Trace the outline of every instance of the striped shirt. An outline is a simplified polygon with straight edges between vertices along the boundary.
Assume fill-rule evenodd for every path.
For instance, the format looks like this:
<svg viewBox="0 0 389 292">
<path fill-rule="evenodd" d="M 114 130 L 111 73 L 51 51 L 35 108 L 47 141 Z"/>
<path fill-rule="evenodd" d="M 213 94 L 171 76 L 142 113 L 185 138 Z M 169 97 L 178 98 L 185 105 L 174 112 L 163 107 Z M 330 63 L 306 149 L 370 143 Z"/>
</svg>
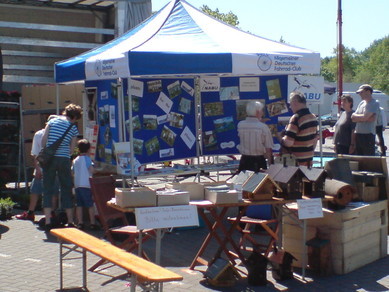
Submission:
<svg viewBox="0 0 389 292">
<path fill-rule="evenodd" d="M 48 140 L 45 146 L 49 146 L 59 139 L 64 133 L 71 124 L 70 122 L 63 118 L 56 118 L 49 121 L 48 123 L 50 127 L 49 128 Z M 54 156 L 59 157 L 63 157 L 70 158 L 70 151 L 73 151 L 73 149 L 70 149 L 70 146 L 72 138 L 78 136 L 79 134 L 77 127 L 73 125 L 64 138 L 60 146 L 58 147 Z"/>
<path fill-rule="evenodd" d="M 263 156 L 266 152 L 266 148 L 273 148 L 273 142 L 272 135 L 268 126 L 260 121 L 255 117 L 247 117 L 246 119 L 238 123 L 238 135 L 240 139 L 240 145 L 238 145 L 238 149 L 242 155 Z"/>
<path fill-rule="evenodd" d="M 293 142 L 293 145 L 289 149 L 296 158 L 298 162 L 305 162 L 312 161 L 314 153 L 314 144 L 316 143 L 318 130 L 317 129 L 318 123 L 315 115 L 311 113 L 308 108 L 303 108 L 298 111 L 291 117 L 288 125 L 287 126 L 285 136 L 287 137 L 284 139 Z"/>
</svg>

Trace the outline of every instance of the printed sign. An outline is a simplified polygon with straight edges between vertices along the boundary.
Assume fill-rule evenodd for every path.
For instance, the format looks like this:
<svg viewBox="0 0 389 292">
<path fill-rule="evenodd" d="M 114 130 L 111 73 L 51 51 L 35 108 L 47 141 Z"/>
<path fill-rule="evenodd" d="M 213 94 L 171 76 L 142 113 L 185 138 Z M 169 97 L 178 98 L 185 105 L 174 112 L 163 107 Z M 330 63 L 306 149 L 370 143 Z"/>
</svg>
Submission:
<svg viewBox="0 0 389 292">
<path fill-rule="evenodd" d="M 157 228 L 170 228 L 174 227 L 195 226 L 199 226 L 199 220 L 197 211 L 197 207 L 192 205 L 179 205 L 175 206 L 152 207 L 136 208 L 135 213 L 137 225 L 138 229 Z"/>
<path fill-rule="evenodd" d="M 302 220 L 304 219 L 319 218 L 323 217 L 322 204 L 322 200 L 319 198 L 315 198 L 313 199 L 309 199 L 305 200 L 303 199 L 297 200 L 298 210 L 298 218 Z"/>
<path fill-rule="evenodd" d="M 312 76 L 292 75 L 288 75 L 288 92 L 297 91 L 304 93 L 308 104 L 316 103 L 320 103 L 320 104 L 324 102 L 324 76 Z"/>
</svg>

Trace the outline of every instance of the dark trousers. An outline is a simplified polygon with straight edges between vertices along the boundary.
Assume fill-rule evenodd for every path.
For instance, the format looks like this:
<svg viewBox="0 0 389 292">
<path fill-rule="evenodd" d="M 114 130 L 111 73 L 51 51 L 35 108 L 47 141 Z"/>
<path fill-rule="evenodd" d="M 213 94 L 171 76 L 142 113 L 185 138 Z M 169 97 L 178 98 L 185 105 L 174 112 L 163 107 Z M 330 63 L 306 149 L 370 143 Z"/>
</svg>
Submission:
<svg viewBox="0 0 389 292">
<path fill-rule="evenodd" d="M 380 126 L 376 126 L 376 134 L 378 138 L 380 149 L 381 154 L 382 156 L 386 156 L 386 150 L 385 143 L 383 135 L 383 127 L 382 125 Z"/>
<path fill-rule="evenodd" d="M 356 153 L 357 155 L 370 156 L 375 156 L 375 135 L 371 134 L 358 134 L 357 132 L 356 137 Z"/>
<path fill-rule="evenodd" d="M 352 154 L 350 153 L 349 152 L 349 147 L 351 146 L 339 145 L 340 144 L 336 145 L 336 153 L 339 154 Z"/>
<path fill-rule="evenodd" d="M 240 161 L 238 172 L 245 170 L 251 170 L 249 171 L 259 172 L 261 168 L 262 169 L 267 169 L 267 165 L 266 160 L 264 156 L 256 156 L 246 155 L 242 155 Z"/>
</svg>

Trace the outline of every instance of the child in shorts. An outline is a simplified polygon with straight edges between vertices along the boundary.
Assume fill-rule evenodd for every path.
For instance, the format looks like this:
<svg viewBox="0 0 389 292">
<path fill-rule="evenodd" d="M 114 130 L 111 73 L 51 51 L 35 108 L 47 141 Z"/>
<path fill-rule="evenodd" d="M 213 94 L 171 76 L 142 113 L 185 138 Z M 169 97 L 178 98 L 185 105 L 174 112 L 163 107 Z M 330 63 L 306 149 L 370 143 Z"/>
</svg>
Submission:
<svg viewBox="0 0 389 292">
<path fill-rule="evenodd" d="M 74 175 L 74 182 L 76 198 L 76 215 L 78 224 L 77 227 L 82 230 L 85 229 L 85 225 L 83 222 L 83 209 L 84 207 L 88 208 L 90 223 L 89 230 L 97 230 L 94 207 L 94 202 L 92 196 L 89 179 L 92 175 L 94 171 L 93 163 L 89 155 L 90 151 L 90 142 L 86 139 L 82 139 L 78 141 L 79 156 L 76 157 L 73 162 L 72 168 Z"/>
</svg>

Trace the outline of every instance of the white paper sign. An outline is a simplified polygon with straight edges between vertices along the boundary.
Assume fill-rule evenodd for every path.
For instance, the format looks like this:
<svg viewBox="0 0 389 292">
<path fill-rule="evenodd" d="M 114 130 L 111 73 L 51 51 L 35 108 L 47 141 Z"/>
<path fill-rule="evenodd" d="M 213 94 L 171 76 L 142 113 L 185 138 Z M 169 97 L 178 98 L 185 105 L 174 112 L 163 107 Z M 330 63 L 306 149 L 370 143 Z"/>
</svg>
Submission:
<svg viewBox="0 0 389 292">
<path fill-rule="evenodd" d="M 141 81 L 131 79 L 130 81 L 130 85 L 129 94 L 139 97 L 143 97 L 144 83 Z"/>
<path fill-rule="evenodd" d="M 137 225 L 138 229 L 157 228 L 170 228 L 175 227 L 194 226 L 198 226 L 199 222 L 197 210 L 197 207 L 192 205 L 179 205 L 175 206 L 152 207 L 136 208 L 135 213 Z"/>
<path fill-rule="evenodd" d="M 311 199 L 303 200 L 305 199 L 295 200 L 297 201 L 298 209 L 298 218 L 300 219 L 304 219 L 319 218 L 323 217 L 322 204 L 322 200 L 319 198 L 313 198 L 315 199 Z"/>
<path fill-rule="evenodd" d="M 220 91 L 220 78 L 216 77 L 209 77 L 207 78 L 201 78 L 200 81 L 200 88 L 201 92 L 209 92 Z"/>
<path fill-rule="evenodd" d="M 116 126 L 116 120 L 115 107 L 114 105 L 110 105 L 109 108 L 110 126 L 111 128 L 115 128 Z"/>
<path fill-rule="evenodd" d="M 165 113 L 169 113 L 172 107 L 173 103 L 173 102 L 167 95 L 162 92 L 161 92 L 158 99 L 156 103 Z"/>
<path fill-rule="evenodd" d="M 324 103 L 324 76 L 314 76 L 292 75 L 288 75 L 288 92 L 297 91 L 303 92 L 306 98 L 308 104 L 317 103 Z"/>
<path fill-rule="evenodd" d="M 194 135 L 188 127 L 185 127 L 182 133 L 181 132 L 181 137 L 185 143 L 188 147 L 190 149 L 192 148 L 195 142 L 195 137 Z"/>
<path fill-rule="evenodd" d="M 183 89 L 192 96 L 194 95 L 194 91 L 193 87 L 192 87 L 184 81 L 182 81 L 181 86 L 182 90 Z"/>
<path fill-rule="evenodd" d="M 260 81 L 259 77 L 241 77 L 239 80 L 239 86 L 240 92 L 259 92 L 260 90 Z"/>
</svg>

